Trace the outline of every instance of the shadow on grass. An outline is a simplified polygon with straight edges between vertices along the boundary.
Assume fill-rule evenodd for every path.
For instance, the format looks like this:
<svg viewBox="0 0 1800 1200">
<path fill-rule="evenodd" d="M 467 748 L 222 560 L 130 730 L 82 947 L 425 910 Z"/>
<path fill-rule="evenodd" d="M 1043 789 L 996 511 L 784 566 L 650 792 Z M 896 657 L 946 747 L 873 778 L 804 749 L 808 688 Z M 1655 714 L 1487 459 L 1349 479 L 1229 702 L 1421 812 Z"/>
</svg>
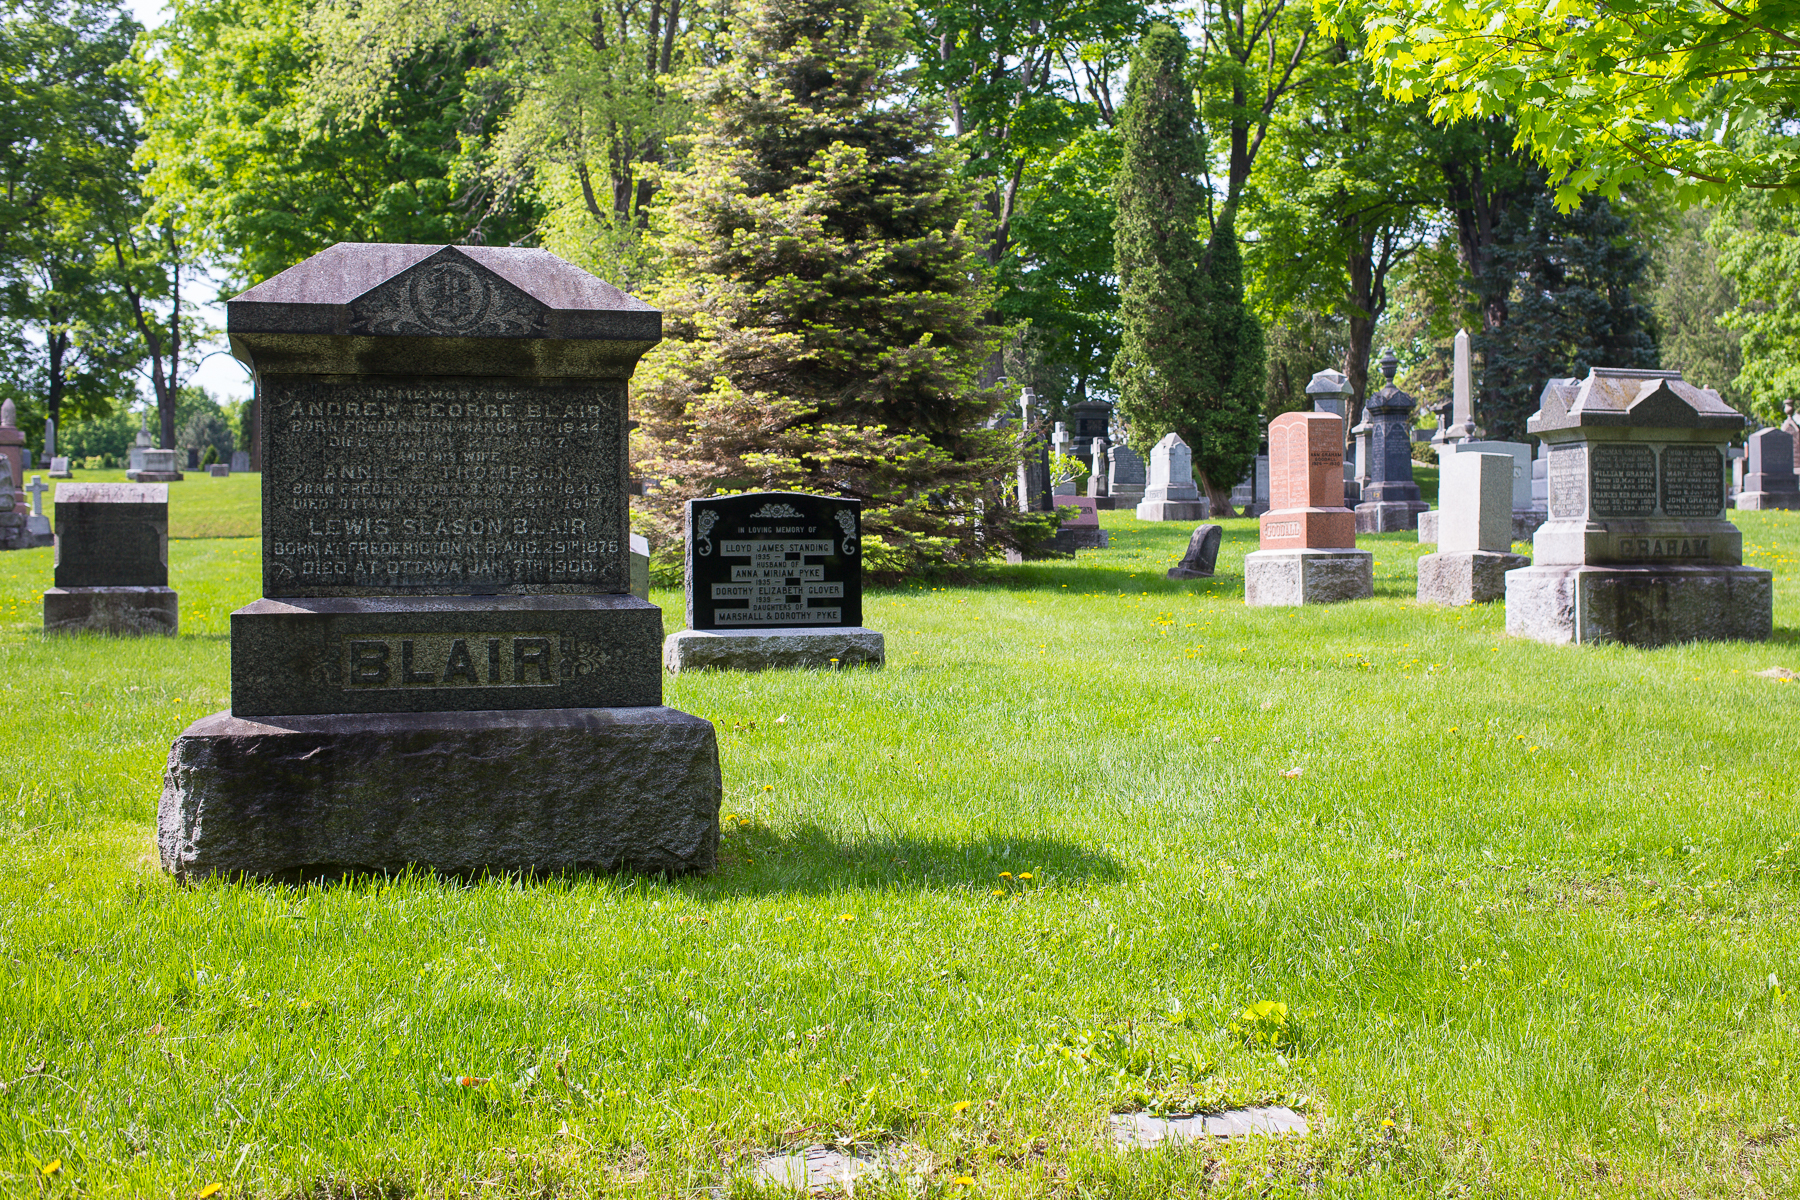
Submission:
<svg viewBox="0 0 1800 1200">
<path fill-rule="evenodd" d="M 858 889 L 921 891 L 1037 887 L 1073 882 L 1114 882 L 1126 877 L 1126 869 L 1114 858 L 1085 845 L 1053 837 L 992 834 L 964 841 L 933 837 L 901 836 L 841 837 L 814 823 L 781 834 L 753 824 L 734 828 L 727 822 L 728 831 L 722 843 L 719 871 L 694 878 L 692 887 L 701 899 L 780 893 L 810 895 Z"/>
</svg>

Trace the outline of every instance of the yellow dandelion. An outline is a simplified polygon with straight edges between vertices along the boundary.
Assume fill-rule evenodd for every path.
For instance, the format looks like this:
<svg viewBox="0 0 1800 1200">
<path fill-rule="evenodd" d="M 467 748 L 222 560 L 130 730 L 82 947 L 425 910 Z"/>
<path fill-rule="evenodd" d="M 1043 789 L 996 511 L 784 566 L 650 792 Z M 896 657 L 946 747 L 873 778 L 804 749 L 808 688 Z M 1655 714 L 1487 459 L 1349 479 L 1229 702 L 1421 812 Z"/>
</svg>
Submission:
<svg viewBox="0 0 1800 1200">
<path fill-rule="evenodd" d="M 842 922 L 852 922 L 857 918 L 852 914 L 845 913 L 847 914 L 840 914 L 838 920 Z"/>
<path fill-rule="evenodd" d="M 1028 872 L 1026 873 L 1021 873 L 1018 877 L 1021 881 L 1025 880 L 1029 880 L 1033 878 L 1033 874 Z"/>
<path fill-rule="evenodd" d="M 1009 872 L 1001 872 L 999 877 L 1005 879 L 1010 879 L 1014 876 Z"/>
<path fill-rule="evenodd" d="M 951 1107 L 952 1114 L 959 1114 L 971 1107 L 973 1101 L 964 1100 L 954 1103 Z"/>
</svg>

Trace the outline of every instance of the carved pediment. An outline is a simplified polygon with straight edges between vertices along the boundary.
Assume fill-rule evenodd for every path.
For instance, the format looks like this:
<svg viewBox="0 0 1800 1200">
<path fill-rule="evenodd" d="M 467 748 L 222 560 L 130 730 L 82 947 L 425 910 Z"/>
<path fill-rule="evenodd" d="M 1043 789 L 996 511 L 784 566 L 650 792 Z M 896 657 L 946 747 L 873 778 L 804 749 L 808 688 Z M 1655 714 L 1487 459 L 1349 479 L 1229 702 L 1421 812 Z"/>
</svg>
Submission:
<svg viewBox="0 0 1800 1200">
<path fill-rule="evenodd" d="M 452 247 L 448 246 L 355 299 L 350 308 L 350 333 L 381 336 L 540 337 L 545 333 L 549 307 Z"/>
</svg>

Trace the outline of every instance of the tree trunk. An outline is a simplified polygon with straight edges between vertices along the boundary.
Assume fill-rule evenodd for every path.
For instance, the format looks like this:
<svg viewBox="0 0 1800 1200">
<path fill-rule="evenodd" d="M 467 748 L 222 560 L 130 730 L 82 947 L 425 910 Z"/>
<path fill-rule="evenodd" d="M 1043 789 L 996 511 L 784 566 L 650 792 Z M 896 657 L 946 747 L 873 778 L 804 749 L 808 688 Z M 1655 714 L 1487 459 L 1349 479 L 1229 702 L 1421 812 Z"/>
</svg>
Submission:
<svg viewBox="0 0 1800 1200">
<path fill-rule="evenodd" d="M 1204 471 L 1198 471 L 1195 480 L 1210 502 L 1212 516 L 1216 518 L 1235 517 L 1239 515 L 1233 508 L 1230 502 L 1231 491 L 1237 481 L 1223 488 L 1218 487 L 1209 479 Z"/>
</svg>

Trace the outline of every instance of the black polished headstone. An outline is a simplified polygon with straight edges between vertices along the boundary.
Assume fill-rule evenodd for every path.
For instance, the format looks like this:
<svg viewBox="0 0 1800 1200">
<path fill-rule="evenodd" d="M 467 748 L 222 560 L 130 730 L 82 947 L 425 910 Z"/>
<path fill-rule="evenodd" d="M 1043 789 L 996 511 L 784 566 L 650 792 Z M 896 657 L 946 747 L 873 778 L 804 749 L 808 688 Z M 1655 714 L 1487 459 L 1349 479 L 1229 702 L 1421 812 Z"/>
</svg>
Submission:
<svg viewBox="0 0 1800 1200">
<path fill-rule="evenodd" d="M 766 492 L 690 501 L 686 513 L 687 581 L 687 620 L 690 628 L 700 630 L 857 627 L 862 625 L 860 501 L 790 492 Z"/>
</svg>

